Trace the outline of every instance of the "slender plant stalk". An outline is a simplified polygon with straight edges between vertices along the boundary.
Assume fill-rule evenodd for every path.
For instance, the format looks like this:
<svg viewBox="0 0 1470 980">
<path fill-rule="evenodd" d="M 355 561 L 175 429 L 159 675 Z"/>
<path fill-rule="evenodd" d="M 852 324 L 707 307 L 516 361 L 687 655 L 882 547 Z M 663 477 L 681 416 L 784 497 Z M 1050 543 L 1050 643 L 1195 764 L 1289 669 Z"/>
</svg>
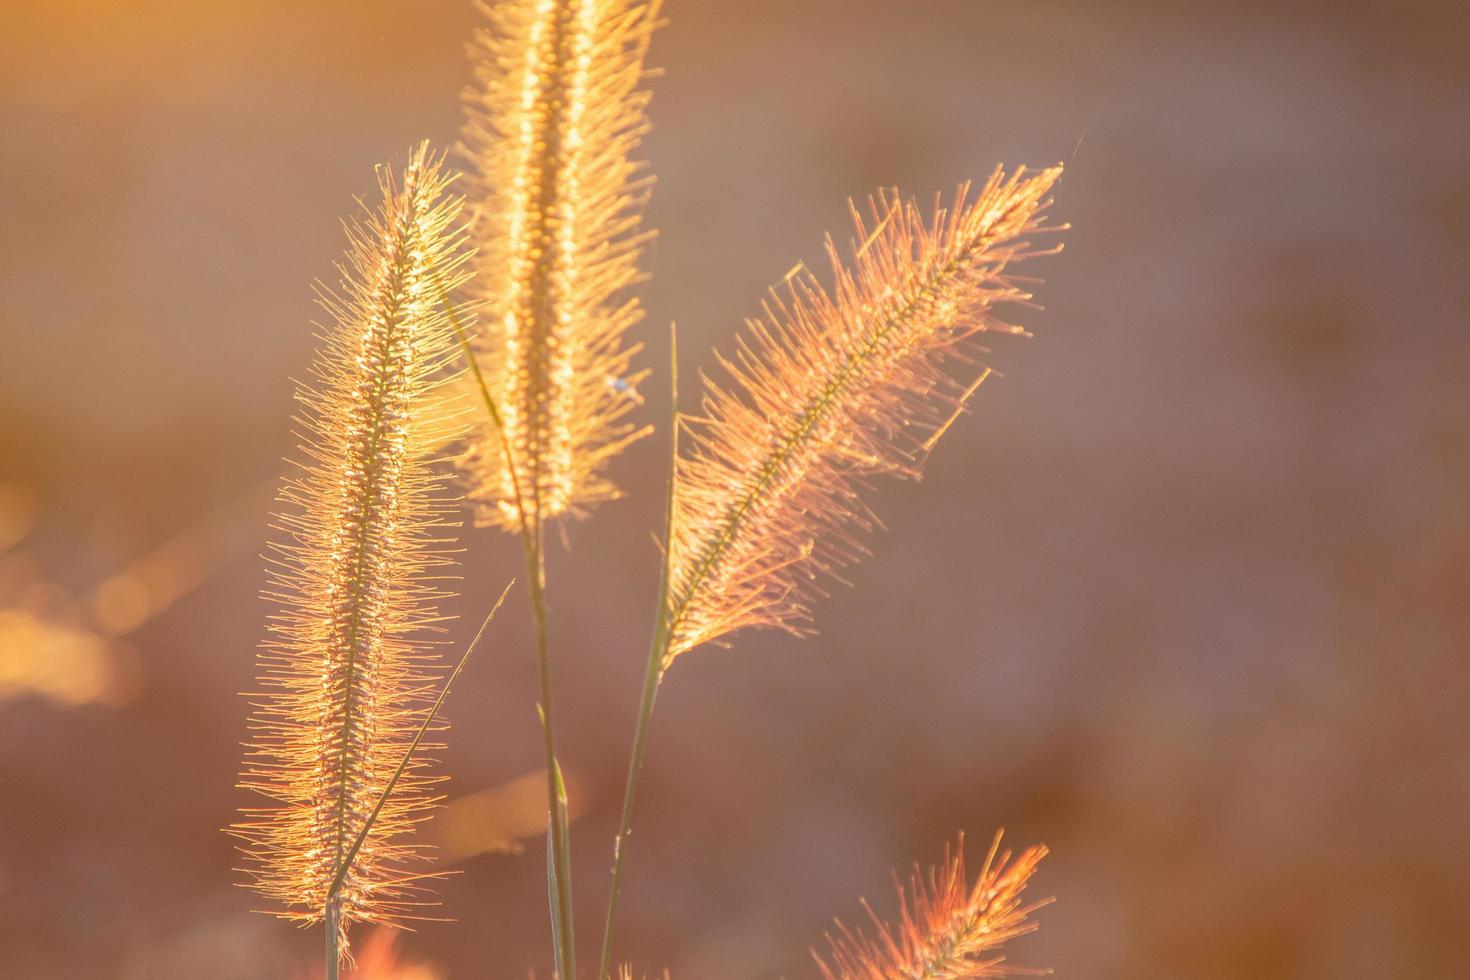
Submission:
<svg viewBox="0 0 1470 980">
<path fill-rule="evenodd" d="M 668 645 L 666 630 L 662 621 L 656 628 L 645 673 L 643 689 L 638 710 L 628 772 L 626 778 L 619 828 L 615 839 L 610 893 L 606 913 L 598 977 L 607 979 L 611 967 L 612 943 L 626 848 L 632 825 L 637 787 L 641 773 L 648 729 L 662 675 L 661 665 L 667 654 Z M 660 613 L 660 620 L 667 618 Z"/>
<path fill-rule="evenodd" d="M 451 688 L 461 673 L 502 604 L 514 581 L 503 590 L 459 661 L 441 688 L 440 692 L 404 753 L 397 768 L 387 783 L 358 835 L 344 857 L 329 887 L 324 913 L 327 925 L 326 950 L 326 972 L 328 980 L 336 980 L 340 968 L 339 931 L 337 927 L 341 909 L 340 892 L 351 866 L 383 808 L 409 765 L 412 757 L 441 710 Z"/>
<path fill-rule="evenodd" d="M 502 591 L 467 648 L 441 688 L 437 697 L 405 751 L 399 764 L 383 790 L 362 829 L 345 855 L 329 889 L 329 902 L 340 890 L 351 866 L 370 830 L 407 768 L 412 757 L 440 711 L 445 700 L 499 609 L 513 584 L 513 579 Z"/>
<path fill-rule="evenodd" d="M 338 980 L 340 974 L 341 954 L 339 939 L 340 931 L 340 898 L 335 894 L 327 899 L 324 913 L 325 925 L 325 973 L 327 980 Z"/>
<path fill-rule="evenodd" d="M 603 980 L 610 976 L 613 934 L 627 841 L 631 831 L 637 787 L 641 772 L 648 728 L 669 651 L 668 604 L 671 554 L 667 545 L 671 538 L 676 492 L 679 424 L 677 339 L 675 329 L 670 329 L 670 374 L 671 396 L 670 425 L 671 440 L 663 539 L 665 544 L 658 588 L 655 620 L 637 716 L 618 832 L 615 839 L 611 882 L 597 978 Z"/>
<path fill-rule="evenodd" d="M 567 980 L 576 977 L 570 874 L 571 862 L 566 794 L 556 751 L 551 672 L 547 638 L 545 592 L 544 549 L 544 526 L 538 515 L 533 526 L 522 534 L 531 543 L 525 554 L 535 632 L 540 695 L 539 713 L 543 731 L 547 773 L 550 867 L 550 895 L 554 897 L 553 912 L 553 930 L 558 942 L 558 976 Z"/>
<path fill-rule="evenodd" d="M 475 356 L 471 340 L 441 282 L 438 289 L 440 303 L 457 338 L 507 462 L 505 468 L 511 490 L 530 587 L 540 690 L 539 714 L 543 730 L 548 780 L 548 894 L 558 972 L 561 977 L 575 977 L 575 956 L 571 907 L 569 823 L 565 786 L 557 760 L 544 591 L 544 533 L 538 510 L 527 508 L 514 462 L 514 451 L 499 408 Z M 526 517 L 529 512 L 539 514 L 534 523 Z"/>
</svg>

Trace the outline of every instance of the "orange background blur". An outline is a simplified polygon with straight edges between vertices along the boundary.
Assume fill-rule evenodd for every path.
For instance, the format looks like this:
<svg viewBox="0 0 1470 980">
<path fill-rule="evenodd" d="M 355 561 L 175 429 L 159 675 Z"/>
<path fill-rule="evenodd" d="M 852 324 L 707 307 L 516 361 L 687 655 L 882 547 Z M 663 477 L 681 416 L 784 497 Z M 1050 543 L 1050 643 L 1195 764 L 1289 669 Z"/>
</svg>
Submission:
<svg viewBox="0 0 1470 980">
<path fill-rule="evenodd" d="M 859 894 L 890 912 L 889 868 L 934 858 L 956 828 L 1054 847 L 1033 888 L 1060 898 L 1011 956 L 1071 978 L 1442 978 L 1470 976 L 1470 657 L 1470 397 L 1470 61 L 1462 57 L 1470 21 L 1461 3 L 1195 4 L 1082 0 L 671 0 L 650 60 L 660 68 L 646 153 L 658 175 L 644 364 L 663 365 L 668 321 L 678 319 L 686 378 L 799 257 L 816 263 L 823 231 L 844 232 L 844 199 L 893 183 L 924 197 L 1006 163 L 1067 163 L 1054 218 L 1074 223 L 1065 255 L 1049 261 L 1033 340 L 997 344 L 995 379 L 940 448 L 923 483 L 881 486 L 875 555 L 818 610 L 816 640 L 754 634 L 680 660 L 660 696 L 629 865 L 620 948 L 640 966 L 690 980 L 814 975 L 807 952 L 836 914 L 857 921 Z M 222 828 L 247 797 L 233 787 L 265 605 L 256 598 L 271 488 L 291 450 L 291 385 L 313 350 L 311 279 L 330 276 L 352 201 L 416 139 L 453 140 L 473 13 L 467 1 L 330 3 L 7 0 L 0 30 L 0 977 L 265 978 L 308 976 L 320 936 L 252 913 Z M 516 594 L 451 699 L 447 769 L 459 808 L 433 830 L 463 873 L 441 885 L 445 915 L 401 943 L 428 978 L 548 974 L 543 850 L 525 778 L 540 761 L 524 596 Z M 581 814 L 573 829 L 582 940 L 592 955 L 651 608 L 665 432 L 627 452 L 613 472 L 631 494 L 575 528 L 550 568 L 564 754 Z M 476 619 L 520 562 L 513 538 L 471 532 L 461 615 Z M 661 372 L 647 387 L 649 421 L 665 406 Z M 522 854 L 478 853 L 531 833 Z"/>
</svg>

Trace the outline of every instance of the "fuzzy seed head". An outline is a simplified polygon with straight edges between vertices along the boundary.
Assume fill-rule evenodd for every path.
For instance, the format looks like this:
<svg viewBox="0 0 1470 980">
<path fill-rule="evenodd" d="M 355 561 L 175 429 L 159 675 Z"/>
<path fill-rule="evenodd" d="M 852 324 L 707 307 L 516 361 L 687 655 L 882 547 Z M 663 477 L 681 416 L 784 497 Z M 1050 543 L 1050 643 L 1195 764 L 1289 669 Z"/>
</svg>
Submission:
<svg viewBox="0 0 1470 980">
<path fill-rule="evenodd" d="M 944 863 L 923 873 L 916 865 L 907 889 L 896 882 L 900 907 L 898 925 L 887 925 L 864 903 L 875 932 L 870 936 L 837 923 L 835 935 L 829 935 L 830 959 L 815 956 L 825 980 L 963 980 L 967 978 L 1015 976 L 1043 972 L 1009 966 L 998 952 L 1003 943 L 1037 930 L 1029 915 L 1051 900 L 1022 904 L 1022 893 L 1048 849 L 1042 846 L 1028 848 L 1012 863 L 1010 851 L 999 853 L 1000 838 L 998 833 L 973 886 L 968 883 L 963 854 L 963 835 L 946 853 Z"/>
<path fill-rule="evenodd" d="M 700 415 L 681 419 L 686 446 L 677 460 L 670 552 L 669 651 L 665 666 L 681 653 L 745 627 L 773 627 L 804 634 L 821 574 L 831 575 L 865 553 L 858 535 L 878 523 L 859 493 L 878 474 L 917 475 L 930 448 L 961 411 L 987 373 L 977 338 L 986 333 L 1024 333 L 999 318 L 1001 306 L 1029 303 L 1031 295 L 1010 270 L 1040 253 L 1027 238 L 1043 230 L 1041 213 L 1062 167 L 1039 171 L 996 172 L 975 195 L 962 185 L 950 206 L 925 217 L 913 203 L 887 191 L 870 200 L 867 219 L 854 210 L 855 236 L 851 263 L 844 263 L 830 239 L 826 245 L 835 280 L 828 290 L 798 266 L 781 294 L 773 290 L 761 319 L 749 321 L 734 356 L 720 361 L 731 382 L 727 388 L 707 380 Z"/>
<path fill-rule="evenodd" d="M 463 462 L 479 523 L 510 528 L 563 515 L 578 516 L 592 505 L 619 495 L 604 473 L 608 460 L 642 434 L 623 419 L 640 400 L 631 361 L 638 348 L 625 345 L 624 334 L 643 314 L 626 292 L 639 278 L 638 259 L 649 236 L 639 230 L 649 182 L 631 156 L 648 127 L 645 112 L 650 94 L 638 87 L 659 4 L 629 0 L 508 0 L 481 8 L 488 20 L 472 44 L 476 80 L 465 96 L 467 114 L 464 141 L 474 204 L 473 238 L 478 250 L 474 295 L 486 314 L 474 348 L 503 422 L 504 437 L 487 423 L 471 438 Z"/>
<path fill-rule="evenodd" d="M 254 696 L 242 786 L 263 795 L 270 804 L 248 810 L 230 832 L 243 839 L 251 887 L 276 903 L 276 914 L 306 923 L 322 920 L 329 886 L 432 703 L 437 666 L 431 638 L 437 624 L 454 509 L 434 460 L 457 433 L 456 411 L 446 395 L 455 342 L 438 296 L 463 281 L 461 199 L 448 197 L 443 157 L 418 146 L 400 180 L 380 167 L 381 206 L 347 226 L 349 245 L 338 291 L 318 290 L 329 317 L 308 383 L 299 385 L 301 460 L 282 490 L 265 596 L 275 604 L 260 658 L 262 692 Z M 420 904 L 420 854 L 405 837 L 436 799 L 422 758 L 415 758 L 373 825 L 340 892 L 342 930 L 352 921 L 385 922 L 408 916 Z"/>
</svg>

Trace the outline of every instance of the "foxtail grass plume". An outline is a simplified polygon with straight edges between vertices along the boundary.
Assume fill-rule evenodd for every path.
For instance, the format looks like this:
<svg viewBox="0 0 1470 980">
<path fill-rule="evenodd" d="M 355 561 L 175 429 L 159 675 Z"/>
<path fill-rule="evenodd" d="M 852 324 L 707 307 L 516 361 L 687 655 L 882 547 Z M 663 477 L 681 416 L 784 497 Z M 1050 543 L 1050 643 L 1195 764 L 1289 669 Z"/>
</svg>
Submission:
<svg viewBox="0 0 1470 980">
<path fill-rule="evenodd" d="M 638 258 L 649 236 L 639 228 L 650 181 L 631 157 L 647 128 L 644 59 L 660 4 L 633 0 L 505 0 L 480 5 L 488 20 L 471 45 L 476 80 L 465 96 L 467 115 L 464 139 L 475 217 L 472 234 L 478 253 L 474 294 L 485 312 L 475 349 L 503 421 L 504 436 L 487 423 L 472 440 L 463 461 L 479 523 L 516 529 L 527 516 L 534 524 L 561 515 L 576 515 L 619 494 L 604 472 L 609 459 L 642 434 L 624 419 L 639 400 L 631 362 L 638 349 L 625 343 L 624 334 L 643 314 L 627 289 L 639 279 Z"/>
<path fill-rule="evenodd" d="M 1047 851 L 1044 846 L 1029 847 L 1012 863 L 1010 852 L 999 852 L 1001 835 L 997 834 L 973 887 L 966 876 L 962 834 L 939 867 L 931 867 L 926 875 L 915 865 L 908 889 L 897 885 L 900 908 L 898 925 L 888 925 L 864 901 L 863 905 L 876 931 L 871 936 L 837 923 L 837 935 L 829 935 L 830 958 L 815 956 L 825 980 L 950 980 L 1032 974 L 1038 971 L 1010 967 L 998 952 L 1003 943 L 1036 930 L 1037 924 L 1028 917 L 1050 899 L 1023 905 L 1021 894 Z"/>
<path fill-rule="evenodd" d="M 320 921 L 335 876 L 434 702 L 436 627 L 455 509 L 436 463 L 447 442 L 457 435 L 455 413 L 445 396 L 457 347 L 438 293 L 466 277 L 461 198 L 448 196 L 444 158 L 423 145 L 414 150 L 400 180 L 380 167 L 381 205 L 347 226 L 349 243 L 338 291 L 318 290 L 329 317 L 308 383 L 299 386 L 302 463 L 280 494 L 282 510 L 275 525 L 285 539 L 272 547 L 265 597 L 277 604 L 260 657 L 263 693 L 255 695 L 242 785 L 270 799 L 270 806 L 249 809 L 231 831 L 244 840 L 251 887 L 277 904 L 276 915 L 306 923 Z M 416 757 L 382 807 L 338 893 L 342 942 L 350 921 L 386 922 L 411 916 L 421 904 L 422 856 L 407 835 L 435 801 L 432 778 Z"/>
<path fill-rule="evenodd" d="M 975 196 L 962 184 L 949 208 L 938 206 L 927 219 L 912 202 L 886 191 L 869 202 L 869 219 L 853 208 L 856 236 L 850 265 L 826 242 L 836 281 L 829 291 L 799 265 L 788 277 L 785 295 L 772 291 L 762 319 L 750 321 L 734 357 L 720 360 L 734 384 L 725 388 L 707 380 L 701 416 L 682 420 L 690 445 L 677 458 L 669 560 L 666 666 L 681 653 L 745 627 L 774 627 L 804 633 L 819 572 L 830 574 L 864 553 L 856 534 L 877 523 L 858 493 L 874 474 L 917 475 L 927 454 L 987 375 L 976 338 L 989 332 L 1024 333 L 999 318 L 999 306 L 1029 303 L 1031 296 L 1011 270 L 1019 263 L 1042 253 L 1027 238 L 1044 229 L 1042 212 L 1062 167 L 1038 170 L 996 171 Z"/>
</svg>

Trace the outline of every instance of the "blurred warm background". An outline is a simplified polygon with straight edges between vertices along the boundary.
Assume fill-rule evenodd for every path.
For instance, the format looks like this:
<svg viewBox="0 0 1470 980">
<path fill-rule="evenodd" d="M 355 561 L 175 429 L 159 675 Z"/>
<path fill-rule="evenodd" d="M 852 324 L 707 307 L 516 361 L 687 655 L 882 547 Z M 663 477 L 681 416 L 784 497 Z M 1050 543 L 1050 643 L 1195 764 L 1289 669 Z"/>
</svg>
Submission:
<svg viewBox="0 0 1470 980">
<path fill-rule="evenodd" d="M 668 320 L 678 319 L 687 375 L 798 258 L 817 259 L 822 232 L 843 229 L 845 197 L 892 183 L 926 196 L 1002 162 L 1069 165 L 1054 214 L 1076 226 L 1049 269 L 1034 340 L 999 345 L 1000 378 L 940 449 L 923 484 L 882 487 L 876 555 L 819 612 L 816 641 L 757 635 L 680 660 L 660 698 L 629 869 L 621 948 L 642 966 L 691 980 L 814 975 L 807 952 L 836 913 L 857 920 L 860 894 L 891 910 L 887 869 L 934 856 L 957 828 L 1053 845 L 1035 887 L 1060 899 L 1012 956 L 1072 978 L 1445 978 L 1470 976 L 1470 519 L 1470 60 L 1470 17 L 1458 2 L 1204 5 L 1125 0 L 669 0 L 647 154 L 657 170 L 647 364 L 662 364 Z M 412 140 L 455 137 L 470 2 L 8 1 L 0 53 L 0 977 L 265 978 L 305 976 L 319 937 L 252 913 L 221 828 L 246 798 L 232 787 L 264 606 L 256 597 L 271 489 L 291 448 L 290 380 L 313 349 L 311 278 L 329 276 L 353 195 L 371 190 L 373 163 L 401 159 Z M 549 971 L 532 660 L 519 595 L 450 701 L 453 807 L 432 831 L 462 873 L 441 887 L 448 924 L 427 924 L 397 946 L 415 978 L 509 977 Z M 632 494 L 574 531 L 550 570 L 584 942 L 594 944 L 655 575 L 663 436 L 632 449 L 614 471 Z M 512 538 L 471 534 L 461 614 L 477 618 L 520 561 Z"/>
</svg>

